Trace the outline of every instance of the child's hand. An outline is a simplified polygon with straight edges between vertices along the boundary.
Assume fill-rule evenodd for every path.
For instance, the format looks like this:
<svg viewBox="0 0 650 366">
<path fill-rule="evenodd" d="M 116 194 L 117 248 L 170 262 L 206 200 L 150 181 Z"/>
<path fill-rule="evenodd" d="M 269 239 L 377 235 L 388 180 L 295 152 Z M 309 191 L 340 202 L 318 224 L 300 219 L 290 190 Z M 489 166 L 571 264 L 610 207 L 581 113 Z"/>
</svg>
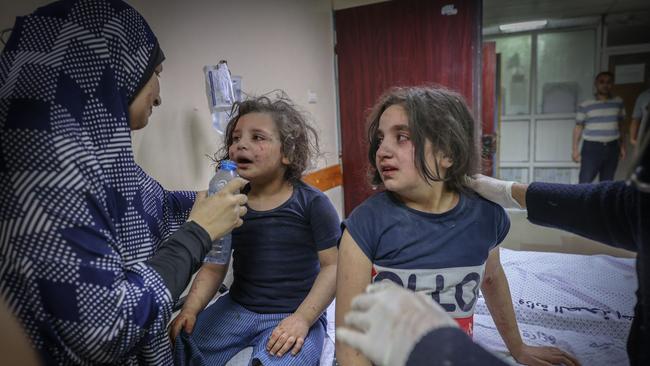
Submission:
<svg viewBox="0 0 650 366">
<path fill-rule="evenodd" d="M 181 311 L 181 312 L 173 321 L 170 326 L 169 333 L 172 345 L 174 345 L 175 340 L 182 329 L 189 334 L 192 332 L 196 322 L 196 315 L 189 312 L 185 312 Z"/>
<path fill-rule="evenodd" d="M 554 365 L 580 366 L 580 362 L 573 356 L 555 347 L 535 347 L 522 344 L 522 346 L 515 350 L 512 350 L 511 353 L 517 362 L 526 365 L 536 366 L 549 365 L 549 364 Z"/>
<path fill-rule="evenodd" d="M 303 317 L 297 314 L 293 314 L 281 321 L 273 331 L 265 349 L 272 355 L 280 357 L 284 355 L 291 348 L 291 355 L 296 355 L 300 350 L 309 331 L 310 325 Z"/>
</svg>

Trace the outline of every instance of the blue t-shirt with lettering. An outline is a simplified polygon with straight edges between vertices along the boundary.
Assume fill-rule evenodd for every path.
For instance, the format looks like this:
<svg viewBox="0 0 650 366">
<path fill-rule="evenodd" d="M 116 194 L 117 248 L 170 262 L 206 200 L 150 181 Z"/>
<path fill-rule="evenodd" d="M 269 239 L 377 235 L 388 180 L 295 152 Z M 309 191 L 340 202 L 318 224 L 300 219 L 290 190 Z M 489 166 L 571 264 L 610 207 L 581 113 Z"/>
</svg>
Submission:
<svg viewBox="0 0 650 366">
<path fill-rule="evenodd" d="M 374 195 L 357 207 L 343 224 L 359 247 L 372 263 L 372 281 L 391 280 L 412 290 L 429 294 L 434 300 L 441 304 L 468 334 L 472 334 L 473 314 L 484 271 L 485 263 L 491 249 L 503 241 L 509 230 L 510 221 L 503 208 L 474 194 L 461 193 L 458 204 L 449 211 L 440 214 L 426 213 L 409 208 L 391 193 L 386 191 Z"/>
<path fill-rule="evenodd" d="M 230 290 L 231 298 L 249 310 L 259 313 L 292 313 L 297 309 L 309 292 L 320 270 L 318 252 L 336 246 L 341 234 L 340 222 L 337 212 L 328 198 L 320 191 L 302 182 L 294 183 L 292 195 L 286 202 L 274 209 L 266 211 L 255 211 L 249 207 L 242 226 L 232 231 L 234 281 Z"/>
</svg>

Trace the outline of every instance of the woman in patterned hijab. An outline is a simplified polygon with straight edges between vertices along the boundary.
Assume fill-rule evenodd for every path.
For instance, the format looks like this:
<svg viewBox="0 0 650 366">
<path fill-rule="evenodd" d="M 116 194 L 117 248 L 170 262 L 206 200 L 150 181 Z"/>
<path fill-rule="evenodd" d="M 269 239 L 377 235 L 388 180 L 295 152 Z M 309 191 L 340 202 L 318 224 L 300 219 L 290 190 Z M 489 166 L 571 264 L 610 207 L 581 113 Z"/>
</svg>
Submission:
<svg viewBox="0 0 650 366">
<path fill-rule="evenodd" d="M 130 130 L 145 127 L 153 106 L 160 104 L 158 77 L 164 57 L 155 36 L 141 15 L 120 0 L 63 0 L 38 9 L 32 15 L 17 18 L 12 34 L 0 58 L 0 267 L 0 293 L 20 320 L 34 346 L 47 364 L 171 364 L 171 352 L 165 329 L 170 318 L 173 301 L 178 298 L 215 238 L 240 225 L 246 197 L 235 193 L 246 181 L 236 180 L 220 195 L 207 198 L 201 193 L 196 200 L 193 192 L 167 192 L 133 161 Z"/>
</svg>

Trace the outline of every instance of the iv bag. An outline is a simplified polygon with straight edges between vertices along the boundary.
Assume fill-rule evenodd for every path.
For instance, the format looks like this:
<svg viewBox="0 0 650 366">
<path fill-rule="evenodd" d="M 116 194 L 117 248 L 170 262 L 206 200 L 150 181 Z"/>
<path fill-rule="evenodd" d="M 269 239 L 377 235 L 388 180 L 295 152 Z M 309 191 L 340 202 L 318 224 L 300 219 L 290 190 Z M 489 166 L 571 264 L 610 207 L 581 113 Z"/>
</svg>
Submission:
<svg viewBox="0 0 650 366">
<path fill-rule="evenodd" d="M 233 85 L 229 69 L 225 62 L 221 62 L 217 65 L 208 65 L 203 68 L 205 76 L 206 86 L 206 93 L 212 117 L 212 123 L 213 127 L 218 133 L 223 134 L 230 117 L 230 112 L 235 99 L 233 89 Z"/>
</svg>

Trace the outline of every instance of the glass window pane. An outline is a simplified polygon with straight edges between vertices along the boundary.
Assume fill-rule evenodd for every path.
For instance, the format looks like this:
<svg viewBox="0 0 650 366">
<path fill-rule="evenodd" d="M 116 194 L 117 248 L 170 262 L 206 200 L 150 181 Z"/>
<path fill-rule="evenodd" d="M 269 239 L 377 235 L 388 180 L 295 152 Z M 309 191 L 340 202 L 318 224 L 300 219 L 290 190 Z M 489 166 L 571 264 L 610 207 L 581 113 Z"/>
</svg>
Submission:
<svg viewBox="0 0 650 366">
<path fill-rule="evenodd" d="M 559 183 L 574 184 L 578 183 L 579 168 L 534 168 L 534 181 L 538 182 Z"/>
<path fill-rule="evenodd" d="M 503 162 L 525 162 L 529 161 L 530 140 L 529 135 L 529 130 L 530 122 L 526 120 L 527 121 L 502 121 L 501 123 L 499 143 L 500 160 Z"/>
<path fill-rule="evenodd" d="M 501 67 L 500 73 L 501 85 L 502 114 L 507 115 L 530 114 L 530 104 L 529 100 L 530 90 L 530 77 L 531 73 L 530 69 L 531 59 L 531 35 L 515 36 L 501 37 L 496 39 L 496 52 L 501 55 L 500 59 Z"/>
<path fill-rule="evenodd" d="M 521 183 L 529 183 L 528 174 L 528 168 L 500 168 L 499 173 L 499 178 L 503 180 L 509 181 L 513 181 Z"/>
<path fill-rule="evenodd" d="M 547 120 L 537 119 L 535 126 L 535 162 L 572 162 L 572 136 L 575 125 L 575 119 L 565 120 Z"/>
<path fill-rule="evenodd" d="M 595 75 L 596 45 L 596 33 L 594 29 L 588 30 L 539 34 L 537 40 L 537 113 L 575 113 L 577 104 L 586 99 L 592 97 L 593 79 Z"/>
</svg>

